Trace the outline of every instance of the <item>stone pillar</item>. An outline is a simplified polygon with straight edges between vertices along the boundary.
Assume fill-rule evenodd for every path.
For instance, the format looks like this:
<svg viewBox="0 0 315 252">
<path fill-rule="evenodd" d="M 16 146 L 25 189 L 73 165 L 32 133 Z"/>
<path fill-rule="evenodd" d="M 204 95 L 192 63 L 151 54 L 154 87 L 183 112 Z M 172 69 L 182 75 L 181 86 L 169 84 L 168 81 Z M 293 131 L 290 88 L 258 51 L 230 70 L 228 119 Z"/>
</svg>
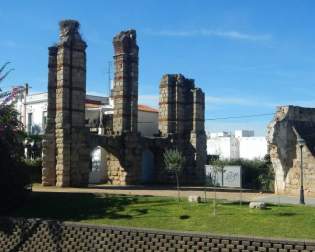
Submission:
<svg viewBox="0 0 315 252">
<path fill-rule="evenodd" d="M 56 81 L 57 75 L 56 77 L 57 57 L 57 47 L 54 46 L 49 48 L 48 73 L 48 95 L 47 118 L 47 124 L 43 141 L 43 158 L 42 181 L 43 186 L 51 186 L 55 185 L 56 181 L 56 152 L 55 129 L 56 105 Z"/>
<path fill-rule="evenodd" d="M 72 20 L 60 21 L 60 42 L 58 43 L 57 64 L 56 110 L 56 155 L 57 165 L 56 163 L 57 186 L 75 186 L 87 184 L 88 180 L 88 171 L 89 155 L 85 143 L 85 106 L 86 84 L 86 56 L 85 54 L 86 44 L 82 39 L 79 33 L 79 22 Z"/>
<path fill-rule="evenodd" d="M 160 85 L 159 108 L 159 129 L 163 136 L 166 136 L 171 133 L 176 133 L 176 108 L 175 104 L 176 100 L 176 88 L 175 75 L 165 74 L 162 78 Z"/>
<path fill-rule="evenodd" d="M 169 94 L 171 91 L 170 85 L 169 84 L 169 80 L 170 76 L 168 75 L 163 75 L 162 79 L 160 83 L 159 92 L 159 130 L 163 136 L 168 134 L 167 133 L 172 129 L 170 129 L 171 125 L 169 121 L 169 119 L 171 115 L 170 107 L 168 106 L 169 100 Z"/>
<path fill-rule="evenodd" d="M 137 123 L 138 101 L 138 47 L 136 43 L 136 30 L 122 31 L 114 37 L 113 42 L 115 53 L 114 57 L 115 65 L 115 72 L 113 94 L 114 104 L 113 127 L 114 132 L 118 133 L 127 132 L 137 132 Z"/>
<path fill-rule="evenodd" d="M 195 87 L 194 80 L 185 78 L 182 74 L 168 74 L 163 76 L 160 84 L 159 121 L 159 129 L 161 132 L 162 136 L 167 136 L 172 135 L 175 140 L 172 144 L 172 148 L 177 148 L 182 152 L 186 159 L 186 163 L 183 172 L 184 179 L 188 183 L 195 183 L 202 180 L 204 173 L 204 167 L 206 160 L 206 136 L 204 128 L 204 117 L 205 109 L 204 94 L 201 89 Z"/>
<path fill-rule="evenodd" d="M 195 151 L 195 163 L 196 169 L 195 173 L 197 177 L 196 180 L 202 180 L 204 176 L 204 167 L 206 163 L 207 157 L 207 145 L 206 141 L 207 141 L 205 130 L 205 96 L 200 88 L 196 88 L 192 90 L 193 101 L 192 105 L 193 109 L 192 118 L 192 129 L 190 139 L 190 144 L 194 147 Z"/>
<path fill-rule="evenodd" d="M 183 134 L 191 131 L 191 120 L 192 112 L 191 108 L 192 98 L 191 90 L 194 86 L 194 81 L 190 79 L 186 79 L 183 75 L 179 74 L 167 74 L 163 76 L 160 85 L 160 90 L 159 113 L 159 129 L 164 136 L 170 134 Z"/>
<path fill-rule="evenodd" d="M 140 161 L 141 153 L 138 145 L 140 137 L 137 131 L 138 96 L 138 51 L 139 49 L 136 43 L 136 30 L 129 30 L 127 31 L 123 31 L 116 35 L 113 40 L 113 44 L 115 52 L 114 58 L 115 64 L 115 72 L 113 92 L 114 107 L 113 122 L 113 130 L 116 136 L 119 137 L 122 145 L 120 152 L 115 154 L 111 153 L 108 154 L 108 179 L 113 184 L 122 185 L 136 183 L 139 177 Z"/>
</svg>

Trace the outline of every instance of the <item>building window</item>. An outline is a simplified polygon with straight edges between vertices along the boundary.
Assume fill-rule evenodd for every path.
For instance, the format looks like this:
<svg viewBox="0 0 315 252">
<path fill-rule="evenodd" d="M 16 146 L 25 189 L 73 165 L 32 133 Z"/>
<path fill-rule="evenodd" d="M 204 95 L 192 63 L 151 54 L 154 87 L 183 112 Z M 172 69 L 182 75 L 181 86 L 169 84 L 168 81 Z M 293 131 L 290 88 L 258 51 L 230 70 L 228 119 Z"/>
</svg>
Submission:
<svg viewBox="0 0 315 252">
<path fill-rule="evenodd" d="M 27 122 L 28 120 L 27 130 L 29 134 L 32 134 L 32 126 L 33 122 L 32 113 L 28 113 L 28 118 Z"/>
<path fill-rule="evenodd" d="M 47 111 L 43 111 L 42 116 L 42 130 L 44 133 L 47 125 Z"/>
</svg>

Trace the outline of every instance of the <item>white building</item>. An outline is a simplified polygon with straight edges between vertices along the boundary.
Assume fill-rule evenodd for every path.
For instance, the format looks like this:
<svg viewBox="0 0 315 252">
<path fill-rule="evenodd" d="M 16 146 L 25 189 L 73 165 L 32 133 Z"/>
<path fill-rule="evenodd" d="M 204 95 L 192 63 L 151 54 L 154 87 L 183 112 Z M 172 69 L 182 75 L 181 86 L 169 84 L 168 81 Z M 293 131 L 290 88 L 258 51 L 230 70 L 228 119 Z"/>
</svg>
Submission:
<svg viewBox="0 0 315 252">
<path fill-rule="evenodd" d="M 29 94 L 26 88 L 25 92 L 21 93 L 16 99 L 15 106 L 20 116 L 20 120 L 23 124 L 27 132 L 31 134 L 43 134 L 46 126 L 47 114 L 48 92 Z M 100 119 L 105 116 L 113 114 L 113 103 L 111 98 L 102 96 L 88 95 L 87 93 L 85 102 L 86 114 L 86 126 L 92 128 L 99 124 Z M 144 136 L 152 136 L 158 133 L 158 110 L 149 106 L 138 104 L 138 131 Z"/>
<path fill-rule="evenodd" d="M 265 137 L 240 137 L 238 138 L 239 146 L 239 157 L 243 159 L 251 159 L 249 160 L 258 159 L 263 159 L 267 153 L 267 141 Z"/>
<path fill-rule="evenodd" d="M 235 159 L 239 158 L 239 148 L 237 139 L 233 137 L 229 136 L 218 136 L 216 137 L 211 137 L 207 139 L 207 153 L 210 155 L 217 155 L 222 159 Z"/>
<path fill-rule="evenodd" d="M 252 130 L 235 130 L 234 136 L 237 138 L 244 137 L 253 137 L 254 135 L 254 131 Z"/>
<path fill-rule="evenodd" d="M 240 159 L 238 158 L 254 160 L 255 159 L 263 159 L 267 152 L 267 142 L 265 137 L 254 137 L 254 131 L 250 130 L 236 130 L 234 134 L 234 135 L 226 133 L 228 132 L 209 133 L 207 141 L 207 151 L 208 155 L 218 155 L 222 159 Z"/>
<path fill-rule="evenodd" d="M 230 137 L 231 134 L 228 132 L 222 131 L 224 132 L 219 132 L 209 133 L 210 138 L 225 137 Z"/>
</svg>

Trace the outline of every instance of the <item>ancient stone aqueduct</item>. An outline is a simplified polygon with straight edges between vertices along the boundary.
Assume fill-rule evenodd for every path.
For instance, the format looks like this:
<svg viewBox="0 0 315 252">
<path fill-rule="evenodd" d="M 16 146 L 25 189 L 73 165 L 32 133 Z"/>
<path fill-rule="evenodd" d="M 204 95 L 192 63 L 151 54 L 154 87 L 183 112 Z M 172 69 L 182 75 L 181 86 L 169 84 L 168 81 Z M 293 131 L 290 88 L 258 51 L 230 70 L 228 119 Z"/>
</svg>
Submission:
<svg viewBox="0 0 315 252">
<path fill-rule="evenodd" d="M 186 157 L 182 178 L 187 183 L 198 183 L 202 181 L 204 176 L 204 165 L 206 161 L 206 137 L 204 127 L 204 94 L 200 88 L 195 87 L 194 80 L 185 78 L 182 74 L 167 74 L 163 76 L 160 85 L 159 116 L 159 126 L 160 134 L 155 137 L 143 137 L 137 130 L 138 82 L 138 53 L 139 49 L 136 42 L 136 30 L 122 31 L 113 38 L 115 71 L 113 92 L 114 110 L 111 130 L 102 135 L 93 134 L 85 126 L 86 65 L 86 44 L 82 39 L 79 32 L 79 22 L 72 20 L 60 21 L 60 40 L 58 44 L 49 48 L 48 101 L 48 114 L 46 132 L 43 144 L 43 159 L 42 182 L 44 186 L 83 186 L 88 185 L 90 151 L 97 146 L 103 147 L 106 151 L 107 178 L 110 183 L 120 185 L 141 183 L 141 172 L 140 165 L 143 151 L 148 150 L 154 155 L 154 166 L 152 170 L 155 182 L 165 182 L 171 177 L 163 168 L 163 152 L 168 148 L 179 148 Z"/>
</svg>

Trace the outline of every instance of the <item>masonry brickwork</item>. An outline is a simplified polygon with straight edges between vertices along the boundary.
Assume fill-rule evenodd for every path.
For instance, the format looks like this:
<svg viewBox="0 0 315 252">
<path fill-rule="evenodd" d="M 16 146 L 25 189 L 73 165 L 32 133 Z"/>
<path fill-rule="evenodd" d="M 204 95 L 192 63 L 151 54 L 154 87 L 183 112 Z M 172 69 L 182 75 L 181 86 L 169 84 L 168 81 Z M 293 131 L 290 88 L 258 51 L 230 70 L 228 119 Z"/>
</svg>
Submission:
<svg viewBox="0 0 315 252">
<path fill-rule="evenodd" d="M 203 178 L 204 166 L 206 162 L 206 137 L 204 125 L 205 101 L 205 96 L 201 89 L 195 87 L 194 79 L 187 79 L 181 74 L 167 74 L 162 77 L 160 84 L 159 117 L 159 129 L 161 132 L 162 136 L 174 136 L 175 140 L 174 145 L 183 152 L 186 158 L 185 173 L 185 181 L 193 180 L 198 181 L 196 178 Z"/>
<path fill-rule="evenodd" d="M 304 191 L 306 195 L 315 195 L 315 133 L 315 109 L 295 106 L 280 106 L 278 109 L 273 119 L 268 126 L 268 139 L 269 151 L 275 174 L 275 189 L 277 193 L 292 194 L 298 195 L 300 189 L 301 167 L 300 169 L 301 159 L 301 149 L 297 142 L 297 137 L 302 137 L 305 141 L 305 145 L 302 149 L 303 160 L 304 186 Z"/>
<path fill-rule="evenodd" d="M 57 64 L 57 47 L 54 46 L 49 48 L 48 77 L 48 89 L 49 97 L 48 95 L 47 118 L 47 124 L 43 141 L 43 158 L 42 181 L 43 185 L 47 186 L 51 186 L 56 184 L 56 143 L 55 128 L 56 106 L 56 86 L 57 80 L 56 82 L 57 74 L 56 76 L 57 70 L 56 72 Z"/>
<path fill-rule="evenodd" d="M 311 252 L 315 251 L 315 241 L 291 240 L 263 238 L 217 235 L 197 233 L 155 230 L 151 229 L 129 228 L 66 222 L 39 220 L 41 219 L 14 219 L 2 218 L 0 221 L 0 251 L 45 251 L 49 252 L 66 251 L 119 251 L 142 252 L 165 251 L 191 252 L 214 251 L 220 252 L 229 251 L 237 252 L 258 251 L 263 251 L 278 252 L 282 251 L 291 252 Z"/>
<path fill-rule="evenodd" d="M 114 57 L 115 73 L 114 80 L 113 97 L 114 103 L 113 126 L 114 131 L 119 133 L 126 132 L 133 132 L 137 133 L 138 92 L 138 53 L 139 49 L 136 42 L 136 30 L 131 30 L 129 31 L 121 32 L 116 35 L 113 40 L 114 50 L 115 52 Z"/>
<path fill-rule="evenodd" d="M 54 183 L 58 186 L 78 186 L 87 184 L 88 178 L 89 153 L 86 152 L 85 105 L 86 81 L 86 58 L 85 54 L 86 44 L 82 39 L 79 33 L 79 22 L 71 20 L 60 21 L 60 40 L 56 47 L 50 48 L 49 58 L 48 105 L 48 120 L 47 133 L 44 146 L 43 169 L 43 185 L 53 185 Z"/>
<path fill-rule="evenodd" d="M 121 185 L 141 183 L 143 175 L 142 164 L 143 155 L 149 151 L 153 156 L 153 164 L 150 168 L 153 175 L 152 182 L 169 182 L 171 178 L 164 168 L 163 153 L 168 148 L 179 148 L 187 159 L 182 175 L 185 182 L 189 184 L 202 182 L 204 177 L 204 165 L 206 161 L 206 137 L 204 127 L 204 94 L 201 89 L 195 87 L 194 80 L 185 78 L 182 74 L 164 75 L 160 85 L 160 102 L 159 123 L 160 135 L 152 138 L 141 136 L 137 129 L 138 119 L 138 68 L 139 62 L 138 55 L 139 49 L 137 43 L 135 30 L 122 31 L 113 38 L 115 72 L 113 92 L 114 110 L 112 128 L 102 135 L 96 135 L 90 132 L 85 126 L 85 120 L 86 70 L 86 44 L 82 39 L 79 32 L 79 22 L 72 20 L 60 21 L 60 42 L 49 49 L 48 102 L 48 119 L 45 137 L 43 143 L 43 159 L 42 182 L 44 186 L 78 186 L 87 185 L 89 170 L 89 155 L 91 150 L 97 146 L 103 147 L 106 152 L 107 181 L 112 184 Z"/>
</svg>

